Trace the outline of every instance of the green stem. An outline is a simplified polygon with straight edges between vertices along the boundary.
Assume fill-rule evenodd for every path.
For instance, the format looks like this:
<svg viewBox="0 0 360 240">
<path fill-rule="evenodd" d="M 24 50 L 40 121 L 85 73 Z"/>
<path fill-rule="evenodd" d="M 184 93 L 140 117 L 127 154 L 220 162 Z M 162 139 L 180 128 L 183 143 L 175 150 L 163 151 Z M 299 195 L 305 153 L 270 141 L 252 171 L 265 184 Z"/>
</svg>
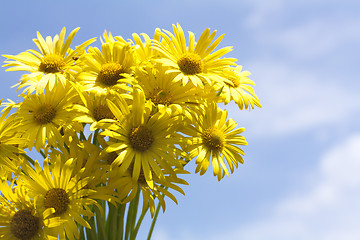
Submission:
<svg viewBox="0 0 360 240">
<path fill-rule="evenodd" d="M 86 216 L 87 219 L 86 219 L 91 227 L 91 229 L 86 228 L 86 239 L 89 240 L 95 240 L 97 239 L 96 232 L 94 217 L 91 217 L 89 220 Z"/>
<path fill-rule="evenodd" d="M 118 226 L 117 227 L 117 236 L 121 236 L 121 240 L 124 239 L 124 219 L 126 204 L 120 204 L 120 206 L 118 206 L 117 219 Z"/>
<path fill-rule="evenodd" d="M 153 217 L 152 221 L 149 231 L 147 240 L 150 240 L 154 229 L 154 227 L 158 217 L 161 205 L 159 201 L 158 204 L 156 208 L 154 218 Z M 169 187 L 165 187 L 165 190 L 169 189 L 167 188 Z M 162 194 L 163 198 L 165 195 L 166 194 Z"/>
<path fill-rule="evenodd" d="M 116 206 L 115 206 L 109 202 L 108 201 L 109 210 L 108 217 L 107 215 L 106 227 L 106 231 L 107 231 L 109 236 L 109 240 L 116 240 L 117 236 L 117 219 L 116 210 L 117 212 Z"/>
<path fill-rule="evenodd" d="M 136 237 L 139 230 L 141 224 L 145 216 L 148 211 L 149 207 L 149 205 L 148 205 L 145 211 L 142 212 L 139 218 L 135 228 L 133 231 L 134 233 L 132 234 Z"/>
<path fill-rule="evenodd" d="M 40 149 L 40 151 L 39 151 L 43 158 L 45 159 L 46 157 L 45 153 Z"/>
<path fill-rule="evenodd" d="M 158 205 L 157 205 L 154 217 L 152 220 L 151 227 L 150 225 L 149 233 L 147 239 L 148 240 L 150 240 L 154 229 L 155 223 L 156 223 L 159 212 L 161 205 L 159 202 Z"/>
<path fill-rule="evenodd" d="M 80 131 L 80 140 L 86 140 L 86 138 L 83 132 L 84 131 Z"/>
<path fill-rule="evenodd" d="M 29 162 L 34 166 L 35 165 L 35 161 L 30 157 L 26 154 L 25 153 L 21 153 L 22 156 L 26 158 L 25 159 Z"/>
<path fill-rule="evenodd" d="M 107 239 L 106 233 L 105 231 L 104 220 L 103 215 L 102 217 L 100 211 L 96 206 L 95 208 L 96 219 L 97 233 L 98 237 L 100 237 L 100 239 Z M 102 206 L 103 206 L 102 202 L 104 202 L 104 200 L 98 200 L 99 204 Z"/>
<path fill-rule="evenodd" d="M 131 232 L 133 231 L 136 219 L 137 210 L 138 206 L 140 192 L 139 189 L 138 190 L 135 197 L 130 203 L 128 210 L 128 214 L 127 216 L 125 234 L 125 240 L 129 240 L 131 236 Z"/>
<path fill-rule="evenodd" d="M 80 225 L 79 227 L 80 233 L 79 240 L 85 240 L 85 238 L 84 227 Z"/>
<path fill-rule="evenodd" d="M 99 131 L 99 129 L 96 129 L 94 133 L 93 139 L 93 143 L 95 146 L 99 146 L 99 144 L 97 138 Z"/>
</svg>

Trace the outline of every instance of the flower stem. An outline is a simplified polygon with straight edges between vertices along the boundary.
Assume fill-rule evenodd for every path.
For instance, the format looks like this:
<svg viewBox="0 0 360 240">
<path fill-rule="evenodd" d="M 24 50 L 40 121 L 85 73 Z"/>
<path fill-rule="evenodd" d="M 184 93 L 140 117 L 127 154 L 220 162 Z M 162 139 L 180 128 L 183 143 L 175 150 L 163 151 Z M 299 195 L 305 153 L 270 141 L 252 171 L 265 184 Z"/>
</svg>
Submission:
<svg viewBox="0 0 360 240">
<path fill-rule="evenodd" d="M 159 212 L 161 206 L 159 202 L 158 205 L 157 205 L 154 217 L 152 220 L 152 221 L 149 231 L 148 235 L 147 240 L 150 240 L 154 229 L 155 223 L 156 223 Z"/>
<path fill-rule="evenodd" d="M 128 213 L 126 223 L 125 236 L 125 240 L 133 239 L 134 238 L 132 233 L 135 225 L 137 212 L 138 208 L 139 199 L 140 193 L 139 188 L 138 190 L 135 197 L 130 203 L 128 210 Z"/>
</svg>

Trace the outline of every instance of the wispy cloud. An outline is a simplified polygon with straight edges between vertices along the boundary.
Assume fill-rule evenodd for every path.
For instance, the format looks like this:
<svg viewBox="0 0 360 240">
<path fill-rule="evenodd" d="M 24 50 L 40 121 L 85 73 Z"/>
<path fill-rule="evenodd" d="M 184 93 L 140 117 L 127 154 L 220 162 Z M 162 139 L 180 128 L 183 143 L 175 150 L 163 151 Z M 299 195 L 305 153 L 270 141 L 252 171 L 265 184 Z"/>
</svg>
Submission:
<svg viewBox="0 0 360 240">
<path fill-rule="evenodd" d="M 194 234 L 184 231 L 181 236 L 175 236 L 161 229 L 157 229 L 153 239 L 170 240 L 179 239 L 204 239 L 213 240 L 217 239 L 238 240 L 328 240 L 356 240 L 360 239 L 360 230 L 357 225 L 360 221 L 360 208 L 358 207 L 360 200 L 360 176 L 359 172 L 360 166 L 360 133 L 348 137 L 348 138 L 327 150 L 322 156 L 316 169 L 315 169 L 305 177 L 303 182 L 299 187 L 278 200 L 272 207 L 265 211 L 263 217 L 255 219 L 245 224 L 240 225 L 233 229 L 226 229 L 226 226 L 219 229 L 210 229 L 206 232 Z"/>
<path fill-rule="evenodd" d="M 331 127 L 335 128 L 360 113 L 360 96 L 348 86 L 342 84 L 331 79 L 323 79 L 320 73 L 314 73 L 308 72 L 304 69 L 297 69 L 284 62 L 272 62 L 256 62 L 252 71 L 256 72 L 256 80 L 257 85 L 255 88 L 263 106 L 260 110 L 256 109 L 250 112 L 239 112 L 236 107 L 232 107 L 230 115 L 240 124 L 249 128 L 254 135 L 261 137 L 270 137 L 287 135 L 310 130 L 320 127 Z"/>
<path fill-rule="evenodd" d="M 359 172 L 360 166 L 360 133 L 350 137 L 327 151 L 323 156 L 317 169 L 309 176 L 302 189 L 289 194 L 281 200 L 270 210 L 270 214 L 262 219 L 257 220 L 234 231 L 222 239 L 280 240 L 284 239 L 301 240 L 305 239 L 310 240 L 355 240 L 360 238 L 360 231 L 357 225 L 360 221 L 360 208 L 358 207 L 360 199 L 360 176 Z M 217 239 L 215 235 L 213 239 Z"/>
</svg>

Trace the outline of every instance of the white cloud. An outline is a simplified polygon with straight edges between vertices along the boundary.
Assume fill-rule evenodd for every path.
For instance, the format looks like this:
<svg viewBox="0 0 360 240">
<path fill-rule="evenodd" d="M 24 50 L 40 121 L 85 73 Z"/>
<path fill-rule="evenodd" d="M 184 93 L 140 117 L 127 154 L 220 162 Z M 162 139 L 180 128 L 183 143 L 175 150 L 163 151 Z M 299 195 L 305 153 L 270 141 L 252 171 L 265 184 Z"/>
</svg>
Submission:
<svg viewBox="0 0 360 240">
<path fill-rule="evenodd" d="M 283 0 L 265 1 L 257 0 L 246 3 L 252 8 L 245 25 L 253 30 L 259 51 L 255 53 L 256 58 L 253 63 L 247 63 L 245 68 L 250 65 L 256 84 L 255 90 L 264 108 L 248 113 L 241 112 L 234 116 L 238 111 L 236 107 L 231 108 L 230 117 L 234 118 L 240 125 L 246 127 L 258 137 L 268 137 L 281 136 L 311 130 L 319 131 L 317 139 L 324 139 L 328 138 L 328 133 L 323 131 L 322 126 L 332 127 L 336 129 L 346 124 L 348 120 L 360 114 L 360 96 L 349 86 L 358 79 L 357 75 L 351 76 L 351 72 L 346 73 L 348 77 L 344 78 L 344 74 L 341 69 L 326 68 L 326 63 L 333 63 L 339 56 L 338 54 L 344 45 L 357 46 L 360 39 L 360 32 L 356 30 L 360 23 L 360 18 L 356 16 L 346 15 L 340 18 L 333 15 L 336 11 L 326 7 L 326 11 L 320 11 L 325 3 L 330 6 L 332 2 L 318 1 L 311 1 L 291 2 Z M 320 14 L 306 15 L 309 8 L 318 8 Z M 295 21 L 290 13 L 303 14 L 301 21 Z M 321 63 L 322 68 L 315 68 L 317 60 Z"/>
<path fill-rule="evenodd" d="M 309 59 L 315 57 L 323 56 L 335 50 L 340 46 L 346 44 L 357 44 L 360 39 L 360 32 L 357 30 L 360 23 L 359 15 L 347 15 L 335 10 L 339 7 L 328 1 L 307 1 L 291 2 L 284 0 L 263 1 L 259 0 L 247 3 L 252 9 L 243 25 L 248 28 L 253 29 L 257 35 L 258 42 L 262 45 L 276 47 L 286 53 L 296 57 Z M 296 21 L 292 14 L 287 14 L 290 12 L 296 13 L 302 16 L 300 20 Z M 314 14 L 308 9 L 318 9 L 318 14 Z"/>
<path fill-rule="evenodd" d="M 337 145 L 329 149 L 320 159 L 318 167 L 312 172 L 304 178 L 301 188 L 295 189 L 290 193 L 281 198 L 272 208 L 265 212 L 262 218 L 258 218 L 232 229 L 227 229 L 224 226 L 219 229 L 210 229 L 206 232 L 200 234 L 193 234 L 185 229 L 179 236 L 175 236 L 161 229 L 156 229 L 154 235 L 154 239 L 164 240 L 185 239 L 193 240 L 200 239 L 204 239 L 213 240 L 217 239 L 236 240 L 290 240 L 356 240 L 360 239 L 360 230 L 358 227 L 360 220 L 360 210 L 359 206 L 360 198 L 360 133 L 349 137 Z"/>
<path fill-rule="evenodd" d="M 323 79 L 320 74 L 306 72 L 306 69 L 294 69 L 286 63 L 278 62 L 277 63 L 269 61 L 264 63 L 260 62 L 255 63 L 252 71 L 255 72 L 257 85 L 255 90 L 259 97 L 263 107 L 250 112 L 239 112 L 236 106 L 230 108 L 230 117 L 234 118 L 241 126 L 247 127 L 255 136 L 262 137 L 270 137 L 286 135 L 300 132 L 325 126 L 340 126 L 345 123 L 349 119 L 360 112 L 360 96 L 353 91 L 349 87 L 331 79 Z"/>
<path fill-rule="evenodd" d="M 331 149 L 321 158 L 319 166 L 317 170 L 310 175 L 309 182 L 304 182 L 304 188 L 298 191 L 294 190 L 292 194 L 279 201 L 266 215 L 263 219 L 256 220 L 231 232 L 225 236 L 221 236 L 221 239 L 237 240 L 237 239 L 264 240 L 286 240 L 290 239 L 295 240 L 301 240 L 305 239 L 310 240 L 353 240 L 360 239 L 360 230 L 357 225 L 360 221 L 360 210 L 359 206 L 360 196 L 360 134 L 351 136 L 343 142 Z M 214 236 L 213 239 L 219 239 L 219 236 Z"/>
</svg>

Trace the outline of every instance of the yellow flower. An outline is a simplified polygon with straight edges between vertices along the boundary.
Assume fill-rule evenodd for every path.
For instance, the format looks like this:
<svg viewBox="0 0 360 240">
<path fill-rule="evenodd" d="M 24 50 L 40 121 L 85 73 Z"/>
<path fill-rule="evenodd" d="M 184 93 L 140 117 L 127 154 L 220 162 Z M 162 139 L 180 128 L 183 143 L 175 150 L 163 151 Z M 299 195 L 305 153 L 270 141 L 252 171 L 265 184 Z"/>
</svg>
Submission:
<svg viewBox="0 0 360 240">
<path fill-rule="evenodd" d="M 45 239 L 52 240 L 58 239 L 52 234 L 52 231 L 44 223 L 45 217 L 36 207 L 33 201 L 27 196 L 23 188 L 19 187 L 13 187 L 13 181 L 10 187 L 7 182 L 0 181 L 1 196 L 0 197 L 0 238 L 10 240 L 41 240 Z"/>
<path fill-rule="evenodd" d="M 133 43 L 135 46 L 136 59 L 137 59 L 139 63 L 137 64 L 142 65 L 148 65 L 153 58 L 159 57 L 159 52 L 153 48 L 154 44 L 154 41 L 147 34 L 143 33 L 139 34 L 144 38 L 145 42 L 146 43 L 142 42 L 142 41 L 139 35 L 135 33 L 132 34 L 135 43 Z M 161 32 L 159 28 L 156 28 L 155 31 L 154 36 L 154 40 L 158 42 L 160 41 L 161 37 Z"/>
<path fill-rule="evenodd" d="M 97 122 L 103 119 L 114 119 L 115 117 L 110 110 L 106 101 L 108 99 L 112 99 L 111 94 L 110 96 L 104 95 L 100 95 L 93 92 L 85 92 L 79 91 L 83 105 L 78 105 L 74 106 L 74 109 L 76 109 L 83 114 L 75 118 L 74 121 L 91 124 L 90 129 L 93 129 Z"/>
<path fill-rule="evenodd" d="M 94 134 L 90 134 L 88 139 L 74 139 L 69 145 L 67 149 L 63 147 L 59 147 L 59 150 L 55 149 L 51 149 L 48 157 L 50 162 L 55 162 L 59 157 L 63 164 L 70 158 L 74 159 L 73 171 L 71 177 L 77 177 L 79 180 L 91 177 L 86 186 L 86 189 L 95 190 L 89 194 L 88 197 L 110 201 L 117 200 L 113 195 L 113 188 L 107 186 L 107 177 L 106 172 L 109 168 L 105 166 L 99 161 L 101 149 L 97 146 L 91 142 L 93 135 Z"/>
<path fill-rule="evenodd" d="M 174 34 L 168 31 L 164 30 L 165 33 L 161 33 L 163 40 L 160 44 L 160 48 L 155 47 L 154 49 L 158 49 L 162 53 L 162 57 L 158 61 L 172 69 L 167 72 L 174 72 L 178 74 L 174 79 L 174 81 L 180 81 L 185 85 L 190 81 L 196 86 L 202 87 L 204 82 L 212 85 L 213 82 L 226 81 L 219 75 L 226 66 L 235 65 L 236 58 L 219 58 L 232 50 L 232 47 L 226 47 L 213 52 L 224 36 L 223 34 L 212 43 L 216 33 L 216 30 L 210 34 L 210 30 L 209 28 L 204 31 L 200 37 L 197 43 L 195 43 L 195 34 L 189 31 L 189 42 L 187 47 L 184 34 L 184 32 L 178 23 L 177 26 L 173 25 Z"/>
<path fill-rule="evenodd" d="M 175 73 L 166 73 L 167 68 L 163 67 L 159 64 L 155 64 L 153 68 L 147 67 L 142 70 L 136 70 L 135 74 L 139 85 L 141 86 L 144 91 L 145 97 L 146 99 L 151 101 L 155 106 L 159 107 L 164 106 L 176 114 L 180 113 L 185 115 L 190 118 L 191 116 L 189 112 L 194 110 L 194 107 L 197 107 L 202 101 L 203 89 L 197 88 L 190 84 L 183 85 L 179 82 L 174 82 Z"/>
<path fill-rule="evenodd" d="M 56 84 L 60 83 L 65 87 L 67 80 L 71 79 L 73 74 L 74 68 L 76 68 L 75 61 L 84 51 L 85 47 L 95 41 L 95 38 L 89 40 L 83 43 L 74 50 L 69 49 L 72 41 L 79 28 L 74 29 L 65 41 L 65 28 L 63 28 L 59 35 L 56 35 L 53 39 L 49 36 L 44 39 L 38 31 L 37 34 L 37 39 L 33 40 L 40 51 L 32 50 L 28 50 L 17 55 L 2 55 L 10 60 L 5 61 L 5 67 L 11 67 L 6 70 L 9 71 L 26 71 L 31 73 L 24 75 L 19 84 L 19 88 L 26 87 L 25 91 L 33 92 L 35 89 L 38 93 L 43 91 L 48 84 L 50 90 L 52 90 Z"/>
<path fill-rule="evenodd" d="M 73 158 L 63 162 L 59 154 L 56 159 L 52 159 L 51 164 L 46 158 L 42 169 L 36 160 L 35 165 L 35 170 L 27 165 L 23 167 L 25 174 L 18 176 L 26 188 L 29 196 L 37 203 L 37 208 L 42 211 L 46 218 L 45 225 L 49 227 L 53 227 L 57 229 L 60 239 L 64 239 L 66 234 L 67 238 L 72 240 L 79 238 L 77 223 L 85 227 L 90 228 L 90 224 L 81 216 L 93 216 L 93 214 L 87 206 L 92 204 L 96 204 L 95 200 L 89 197 L 95 190 L 86 189 L 85 187 L 91 179 L 90 177 L 80 179 L 77 173 L 73 173 L 76 162 Z"/>
<path fill-rule="evenodd" d="M 12 108 L 8 107 L 3 112 L 0 117 L 0 161 L 1 171 L 16 172 L 21 161 L 19 155 L 21 153 L 25 153 L 23 149 L 18 145 L 26 143 L 22 137 L 21 138 L 21 133 L 18 132 L 18 128 L 20 125 L 19 121 L 16 121 L 14 114 L 7 116 Z M 0 103 L 1 105 L 2 100 L 1 98 Z"/>
<path fill-rule="evenodd" d="M 55 88 L 51 92 L 48 87 L 45 89 L 45 93 L 43 93 L 28 95 L 21 104 L 17 113 L 18 117 L 22 119 L 17 131 L 23 132 L 23 138 L 28 139 L 28 146 L 30 151 L 34 145 L 38 151 L 45 146 L 45 142 L 52 146 L 63 145 L 64 141 L 60 131 L 62 127 L 68 128 L 74 125 L 72 120 L 79 115 L 72 108 L 77 96 L 70 88 L 65 88 L 60 85 Z"/>
<path fill-rule="evenodd" d="M 226 122 L 227 112 L 217 108 L 216 104 L 211 104 L 206 107 L 205 114 L 197 116 L 194 121 L 193 125 L 190 125 L 185 129 L 182 132 L 191 137 L 185 150 L 189 152 L 191 160 L 196 157 L 196 162 L 197 166 L 195 172 L 200 172 L 201 176 L 207 171 L 210 161 L 212 161 L 212 165 L 214 176 L 217 176 L 219 182 L 225 175 L 229 176 L 229 172 L 225 164 L 225 160 L 230 168 L 232 174 L 234 170 L 234 166 L 238 168 L 238 162 L 243 163 L 244 161 L 241 155 L 244 155 L 244 151 L 236 145 L 247 145 L 244 136 L 238 135 L 246 129 L 242 128 L 234 129 L 236 127 L 236 123 L 234 120 L 230 119 Z"/>
<path fill-rule="evenodd" d="M 239 65 L 235 68 L 226 68 L 223 72 L 223 76 L 227 79 L 231 81 L 231 83 L 218 84 L 218 88 L 220 89 L 220 97 L 224 98 L 224 103 L 227 104 L 232 100 L 237 104 L 240 110 L 254 108 L 254 106 L 261 107 L 259 100 L 255 93 L 253 89 L 250 85 L 254 85 L 256 84 L 247 76 L 251 74 L 247 71 L 241 71 L 243 67 Z"/>
<path fill-rule="evenodd" d="M 87 54 L 83 55 L 79 60 L 83 65 L 83 69 L 76 80 L 83 86 L 84 91 L 92 91 L 101 94 L 105 94 L 117 92 L 121 92 L 125 93 L 131 91 L 131 88 L 126 84 L 131 84 L 133 80 L 132 75 L 132 67 L 134 66 L 135 62 L 133 50 L 129 43 L 125 44 L 117 41 L 110 41 L 102 43 L 102 53 L 97 47 L 90 47 Z"/>
<path fill-rule="evenodd" d="M 181 162 L 173 158 L 170 153 L 176 153 L 180 155 L 182 152 L 174 145 L 181 141 L 180 136 L 173 135 L 171 138 L 170 135 L 174 134 L 177 126 L 176 122 L 163 110 L 151 115 L 152 111 L 151 102 L 145 102 L 144 94 L 138 89 L 134 89 L 134 99 L 130 110 L 124 105 L 119 107 L 113 103 L 109 102 L 110 109 L 119 121 L 111 121 L 103 120 L 98 123 L 97 127 L 105 129 L 102 135 L 110 137 L 111 141 L 107 142 L 109 146 L 104 150 L 107 152 L 113 152 L 115 151 L 119 153 L 118 157 L 112 162 L 112 166 L 120 166 L 119 172 L 124 173 L 128 170 L 129 166 L 133 166 L 132 179 L 136 182 L 139 178 L 141 170 L 147 183 L 150 188 L 153 188 L 153 175 L 155 174 L 160 179 L 165 179 L 164 174 L 161 169 L 165 169 L 171 171 L 172 167 L 182 168 Z"/>
</svg>

